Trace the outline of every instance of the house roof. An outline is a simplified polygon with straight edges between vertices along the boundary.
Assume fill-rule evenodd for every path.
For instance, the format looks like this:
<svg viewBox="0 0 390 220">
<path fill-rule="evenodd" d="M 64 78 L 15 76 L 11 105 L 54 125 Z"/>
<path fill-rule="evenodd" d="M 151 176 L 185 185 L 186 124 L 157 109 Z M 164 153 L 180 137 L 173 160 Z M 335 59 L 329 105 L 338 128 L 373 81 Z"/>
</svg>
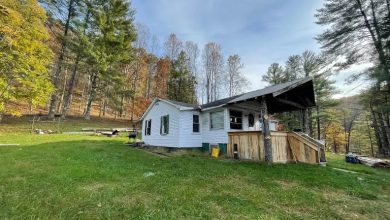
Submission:
<svg viewBox="0 0 390 220">
<path fill-rule="evenodd" d="M 312 77 L 305 77 L 307 78 L 298 79 L 293 81 L 275 85 L 271 86 L 261 89 L 245 93 L 235 96 L 219 100 L 205 104 L 201 105 L 200 108 L 203 109 L 212 108 L 227 105 L 227 104 L 240 102 L 271 94 L 274 97 L 281 95 L 282 93 L 294 88 L 305 83 L 312 81 Z"/>
<path fill-rule="evenodd" d="M 187 107 L 197 108 L 200 107 L 196 104 L 193 104 L 181 102 L 173 100 L 166 99 L 164 100 L 178 106 Z"/>
<path fill-rule="evenodd" d="M 199 109 L 199 106 L 195 104 L 192 104 L 180 102 L 172 100 L 167 99 L 155 98 L 149 106 L 141 117 L 140 120 L 144 120 L 143 119 L 145 116 L 155 104 L 156 103 L 159 101 L 161 101 L 171 105 L 180 110 L 192 110 Z"/>
<path fill-rule="evenodd" d="M 159 100 L 172 105 L 181 110 L 202 110 L 211 109 L 233 104 L 261 98 L 265 98 L 269 112 L 274 113 L 288 111 L 292 111 L 315 106 L 315 101 L 312 77 L 305 77 L 307 78 L 298 79 L 293 81 L 271 86 L 261 89 L 245 93 L 239 95 L 218 100 L 206 104 L 200 105 L 185 103 L 171 100 L 156 98 L 150 105 L 141 118 L 141 121 L 154 104 Z"/>
</svg>

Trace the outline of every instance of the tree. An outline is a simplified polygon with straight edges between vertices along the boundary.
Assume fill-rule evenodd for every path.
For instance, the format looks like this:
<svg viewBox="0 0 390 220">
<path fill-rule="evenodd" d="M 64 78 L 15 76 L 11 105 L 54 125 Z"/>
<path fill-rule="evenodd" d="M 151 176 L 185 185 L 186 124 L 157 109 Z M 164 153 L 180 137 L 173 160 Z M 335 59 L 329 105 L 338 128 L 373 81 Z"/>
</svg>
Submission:
<svg viewBox="0 0 390 220">
<path fill-rule="evenodd" d="M 277 63 L 272 63 L 268 69 L 266 74 L 262 76 L 262 80 L 269 83 L 271 85 L 279 84 L 282 83 L 286 82 L 287 79 L 285 77 L 283 67 Z"/>
<path fill-rule="evenodd" d="M 228 88 L 228 92 L 230 97 L 237 95 L 243 92 L 243 88 L 250 83 L 249 82 L 242 74 L 241 71 L 242 67 L 243 69 L 243 64 L 241 63 L 241 59 L 239 55 L 236 54 L 234 55 L 229 56 L 227 63 L 227 72 Z"/>
<path fill-rule="evenodd" d="M 340 124 L 336 122 L 333 122 L 327 127 L 326 132 L 326 139 L 329 144 L 330 142 L 332 147 L 331 150 L 333 153 L 337 153 L 340 152 L 340 148 L 345 144 L 345 138 L 343 133 L 343 129 Z"/>
<path fill-rule="evenodd" d="M 302 57 L 299 55 L 291 55 L 293 56 L 289 56 L 287 61 L 285 65 L 285 69 L 284 74 L 285 74 L 284 79 L 286 81 L 292 81 L 296 79 L 301 77 L 303 74 L 303 68 Z"/>
<path fill-rule="evenodd" d="M 123 0 L 109 0 L 104 2 L 96 1 L 91 12 L 90 30 L 87 33 L 86 37 L 90 39 L 86 47 L 88 58 L 88 63 L 91 67 L 90 80 L 91 86 L 85 112 L 84 114 L 86 119 L 90 119 L 92 103 L 95 100 L 97 89 L 105 89 L 109 85 L 122 83 L 122 81 L 120 72 L 122 63 L 130 62 L 132 53 L 132 44 L 136 38 L 136 33 L 133 24 L 134 17 L 134 12 L 127 1 Z"/>
<path fill-rule="evenodd" d="M 193 99 L 192 103 L 193 102 L 197 102 L 198 96 L 198 83 L 199 79 L 198 72 L 198 64 L 199 52 L 198 45 L 195 43 L 191 41 L 187 41 L 186 40 L 184 49 L 186 54 L 188 58 L 188 68 L 190 71 L 195 80 L 195 91 Z"/>
<path fill-rule="evenodd" d="M 59 0 L 53 1 L 49 0 L 45 0 L 41 2 L 46 6 L 52 21 L 50 22 L 55 25 L 59 25 L 61 32 L 56 33 L 57 40 L 60 44 L 59 52 L 57 50 L 57 59 L 55 67 L 52 74 L 52 81 L 55 88 L 51 96 L 48 117 L 53 118 L 56 111 L 57 106 L 59 97 L 59 90 L 61 86 L 61 76 L 62 72 L 65 67 L 66 54 L 68 49 L 69 43 L 69 35 L 71 31 L 71 27 L 73 20 L 77 15 L 77 8 L 78 0 Z"/>
<path fill-rule="evenodd" d="M 183 48 L 183 44 L 177 37 L 175 33 L 171 33 L 168 37 L 164 44 L 164 48 L 165 54 L 170 60 L 176 60 L 178 57 Z"/>
<path fill-rule="evenodd" d="M 342 125 L 344 129 L 345 139 L 345 149 L 346 153 L 349 153 L 350 151 L 350 142 L 351 134 L 354 124 L 355 126 L 356 121 L 361 113 L 362 110 L 359 108 L 355 107 L 351 107 L 348 109 L 342 109 L 343 115 L 343 121 Z"/>
<path fill-rule="evenodd" d="M 390 155 L 390 151 L 388 147 L 390 140 L 389 114 L 390 104 L 387 97 L 390 97 L 390 26 L 390 4 L 388 0 L 343 0 L 337 1 L 327 0 L 323 8 L 319 9 L 316 15 L 318 24 L 328 26 L 328 28 L 320 35 L 317 38 L 322 45 L 326 53 L 337 58 L 341 57 L 343 61 L 337 65 L 341 68 L 345 68 L 357 63 L 366 62 L 370 62 L 375 65 L 371 68 L 355 77 L 366 76 L 372 81 L 372 89 L 369 91 L 375 93 L 366 95 L 369 97 L 375 96 L 374 101 L 371 100 L 365 103 L 370 110 L 374 124 L 375 136 L 377 140 L 379 150 L 381 155 Z"/>
<path fill-rule="evenodd" d="M 35 105 L 44 104 L 48 95 L 52 90 L 52 85 L 49 78 L 48 71 L 48 66 L 52 60 L 53 54 L 46 42 L 49 36 L 45 27 L 46 15 L 44 9 L 39 6 L 36 0 L 17 1 L 11 0 L 3 0 L 0 4 L 0 120 L 3 113 L 20 114 L 18 109 L 8 108 L 7 104 L 10 102 L 26 102 Z"/>
<path fill-rule="evenodd" d="M 156 75 L 155 73 L 154 78 L 153 95 L 154 97 L 165 98 L 169 97 L 168 96 L 168 83 L 170 70 L 171 66 L 171 62 L 168 58 L 163 58 L 158 61 Z"/>
<path fill-rule="evenodd" d="M 340 63 L 340 67 L 347 67 L 355 63 L 366 61 L 377 61 L 383 74 L 389 75 L 389 49 L 390 45 L 389 42 L 390 34 L 389 36 L 388 22 L 390 13 L 389 0 L 341 0 L 337 1 L 331 0 L 327 0 L 323 8 L 319 9 L 316 15 L 317 19 L 317 23 L 328 27 L 324 32 L 317 37 L 318 41 L 322 44 L 323 48 L 327 54 L 335 56 L 342 56 L 346 58 L 344 62 Z"/>
<path fill-rule="evenodd" d="M 206 44 L 203 50 L 202 58 L 204 71 L 204 84 L 206 92 L 206 99 L 207 103 L 217 100 L 220 94 L 221 87 L 223 87 L 222 78 L 224 71 L 224 63 L 220 45 L 212 42 Z"/>
<path fill-rule="evenodd" d="M 168 98 L 174 100 L 186 103 L 193 103 L 196 101 L 193 99 L 195 91 L 194 85 L 195 87 L 195 79 L 191 74 L 187 64 L 188 60 L 183 50 L 178 56 L 177 60 L 173 61 L 171 65 L 168 84 Z"/>
<path fill-rule="evenodd" d="M 62 118 L 65 118 L 72 103 L 73 92 L 77 81 L 82 60 L 82 57 L 84 57 L 83 52 L 85 46 L 84 42 L 88 39 L 83 38 L 86 34 L 87 29 L 88 25 L 91 15 L 92 6 L 88 4 L 83 3 L 83 1 L 78 2 L 79 10 L 79 19 L 75 19 L 74 24 L 73 30 L 72 28 L 73 35 L 68 38 L 69 49 L 74 55 L 74 61 L 71 75 L 66 85 L 66 90 L 64 91 L 62 108 L 61 111 Z M 49 112 L 50 115 L 54 112 Z M 53 102 L 53 96 L 52 99 Z"/>
</svg>

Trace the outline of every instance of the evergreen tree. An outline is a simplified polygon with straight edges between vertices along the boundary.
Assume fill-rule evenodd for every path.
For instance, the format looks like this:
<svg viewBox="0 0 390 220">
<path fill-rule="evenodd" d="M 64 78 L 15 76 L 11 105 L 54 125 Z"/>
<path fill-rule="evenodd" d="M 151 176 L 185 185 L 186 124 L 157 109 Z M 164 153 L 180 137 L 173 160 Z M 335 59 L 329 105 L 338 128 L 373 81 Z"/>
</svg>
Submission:
<svg viewBox="0 0 390 220">
<path fill-rule="evenodd" d="M 122 80 L 120 72 L 122 64 L 131 60 L 132 56 L 132 42 L 134 42 L 136 38 L 136 33 L 133 24 L 134 17 L 134 12 L 127 1 L 123 0 L 110 0 L 106 1 L 95 1 L 92 8 L 90 25 L 86 35 L 86 53 L 88 57 L 87 63 L 91 66 L 90 80 L 91 86 L 87 103 L 86 109 L 84 114 L 86 119 L 90 118 L 92 103 L 95 99 L 97 90 L 102 89 L 110 85 L 122 83 Z"/>
<path fill-rule="evenodd" d="M 168 98 L 174 100 L 186 103 L 194 103 L 196 100 L 193 99 L 195 91 L 195 77 L 191 73 L 189 69 L 187 64 L 188 60 L 184 51 L 181 51 L 178 56 L 177 60 L 172 61 L 171 67 L 169 75 L 168 88 Z"/>
<path fill-rule="evenodd" d="M 274 64 L 271 64 L 267 71 L 267 72 L 264 76 L 263 74 L 262 80 L 269 83 L 271 85 L 279 84 L 285 82 L 286 82 L 286 76 L 285 78 L 283 67 L 277 63 L 272 63 Z"/>
</svg>

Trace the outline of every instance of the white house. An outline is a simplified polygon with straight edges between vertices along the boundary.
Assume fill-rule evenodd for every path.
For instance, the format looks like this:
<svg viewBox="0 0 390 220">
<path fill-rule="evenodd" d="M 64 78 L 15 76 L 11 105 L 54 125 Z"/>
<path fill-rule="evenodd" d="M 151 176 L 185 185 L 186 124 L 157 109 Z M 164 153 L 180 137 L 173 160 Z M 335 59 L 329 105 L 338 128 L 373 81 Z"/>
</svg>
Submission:
<svg viewBox="0 0 390 220">
<path fill-rule="evenodd" d="M 210 145 L 219 145 L 223 152 L 228 142 L 228 132 L 231 131 L 261 130 L 260 115 L 260 110 L 243 109 L 238 106 L 219 106 L 222 100 L 204 105 L 199 106 L 175 101 L 156 98 L 150 105 L 142 117 L 142 141 L 149 145 L 166 147 L 189 148 L 196 148 L 200 147 L 209 148 Z M 270 123 L 270 130 L 276 131 L 277 127 L 277 121 L 273 119 Z"/>
<path fill-rule="evenodd" d="M 210 149 L 210 146 L 217 145 L 223 154 L 227 152 L 228 139 L 228 134 L 237 134 L 234 132 L 251 131 L 262 131 L 261 116 L 262 112 L 271 113 L 277 113 L 289 111 L 305 111 L 309 108 L 315 106 L 315 100 L 312 78 L 305 78 L 290 82 L 276 85 L 201 105 L 196 105 L 169 100 L 156 98 L 147 109 L 141 118 L 142 124 L 142 141 L 147 145 L 178 148 L 202 148 L 206 150 Z M 269 120 L 269 131 L 276 131 L 278 126 L 277 120 Z"/>
<path fill-rule="evenodd" d="M 237 131 L 261 131 L 262 127 L 261 120 L 261 111 L 259 99 L 263 98 L 267 100 L 268 112 L 274 113 L 278 112 L 301 109 L 315 105 L 314 96 L 311 92 L 303 100 L 301 95 L 309 89 L 313 90 L 312 78 L 305 78 L 286 83 L 276 85 L 235 96 L 200 105 L 194 105 L 175 101 L 156 98 L 150 105 L 141 118 L 143 135 L 142 136 L 142 141 L 149 145 L 180 148 L 193 148 L 202 147 L 208 149 L 210 145 L 219 145 L 223 153 L 228 141 L 228 132 Z M 271 131 L 276 131 L 279 123 L 275 120 L 270 120 L 269 127 Z"/>
</svg>

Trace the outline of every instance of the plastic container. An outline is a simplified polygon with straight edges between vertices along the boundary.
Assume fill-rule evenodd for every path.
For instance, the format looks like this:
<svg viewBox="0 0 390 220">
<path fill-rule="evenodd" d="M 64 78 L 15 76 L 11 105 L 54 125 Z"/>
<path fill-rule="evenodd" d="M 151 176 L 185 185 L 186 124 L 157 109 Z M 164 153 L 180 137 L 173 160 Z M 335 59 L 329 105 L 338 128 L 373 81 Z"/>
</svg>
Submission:
<svg viewBox="0 0 390 220">
<path fill-rule="evenodd" d="M 217 158 L 219 156 L 220 150 L 219 148 L 215 147 L 213 148 L 212 149 L 211 156 L 215 158 Z"/>
</svg>

